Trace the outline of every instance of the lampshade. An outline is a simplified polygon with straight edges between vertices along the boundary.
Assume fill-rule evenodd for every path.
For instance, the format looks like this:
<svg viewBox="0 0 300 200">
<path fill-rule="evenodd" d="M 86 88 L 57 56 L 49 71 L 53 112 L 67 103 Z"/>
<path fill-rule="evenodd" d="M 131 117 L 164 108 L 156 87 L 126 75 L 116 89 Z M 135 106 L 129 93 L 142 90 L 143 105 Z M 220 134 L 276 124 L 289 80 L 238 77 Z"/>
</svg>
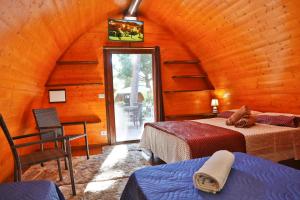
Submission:
<svg viewBox="0 0 300 200">
<path fill-rule="evenodd" d="M 218 106 L 219 104 L 218 103 L 218 99 L 212 99 L 211 102 L 211 106 Z"/>
</svg>

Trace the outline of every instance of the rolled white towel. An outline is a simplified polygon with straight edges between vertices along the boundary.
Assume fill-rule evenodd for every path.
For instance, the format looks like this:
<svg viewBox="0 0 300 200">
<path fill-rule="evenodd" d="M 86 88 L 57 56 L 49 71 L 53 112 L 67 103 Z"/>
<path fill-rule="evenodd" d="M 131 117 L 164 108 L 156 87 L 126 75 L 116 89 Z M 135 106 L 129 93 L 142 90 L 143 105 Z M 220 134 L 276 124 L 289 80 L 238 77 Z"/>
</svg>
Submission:
<svg viewBox="0 0 300 200">
<path fill-rule="evenodd" d="M 222 150 L 215 152 L 204 164 L 199 170 L 194 173 L 193 178 L 193 182 L 195 187 L 200 190 L 207 192 L 215 193 L 221 190 L 225 184 L 226 181 L 230 172 L 232 166 L 234 162 L 234 155 L 230 152 L 226 150 Z"/>
</svg>

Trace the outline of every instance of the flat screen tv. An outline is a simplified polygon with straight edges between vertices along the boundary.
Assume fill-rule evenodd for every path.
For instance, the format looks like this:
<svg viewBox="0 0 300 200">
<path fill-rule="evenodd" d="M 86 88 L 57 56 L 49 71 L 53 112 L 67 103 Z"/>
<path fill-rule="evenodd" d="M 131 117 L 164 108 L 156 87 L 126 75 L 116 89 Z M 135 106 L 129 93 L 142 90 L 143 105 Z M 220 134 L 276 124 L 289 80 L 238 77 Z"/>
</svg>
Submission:
<svg viewBox="0 0 300 200">
<path fill-rule="evenodd" d="M 112 41 L 117 41 L 136 42 L 143 42 L 144 40 L 144 22 L 142 21 L 129 20 L 115 19 L 109 19 L 108 22 L 108 39 Z"/>
</svg>

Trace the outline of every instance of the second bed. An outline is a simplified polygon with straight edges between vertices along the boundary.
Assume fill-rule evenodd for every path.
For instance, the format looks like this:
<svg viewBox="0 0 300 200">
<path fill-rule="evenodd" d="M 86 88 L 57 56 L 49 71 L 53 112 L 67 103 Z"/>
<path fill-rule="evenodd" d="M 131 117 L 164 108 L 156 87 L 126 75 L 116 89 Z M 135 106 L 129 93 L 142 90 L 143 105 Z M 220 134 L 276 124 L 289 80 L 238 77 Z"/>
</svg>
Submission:
<svg viewBox="0 0 300 200">
<path fill-rule="evenodd" d="M 192 122 L 210 125 L 217 128 L 221 128 L 234 131 L 240 133 L 244 138 L 245 151 L 249 154 L 254 155 L 271 160 L 276 161 L 284 160 L 293 158 L 298 160 L 300 157 L 300 127 L 296 128 L 287 127 L 264 124 L 256 123 L 256 125 L 249 128 L 237 128 L 233 126 L 227 126 L 225 123 L 226 119 L 222 118 L 211 118 L 209 119 L 194 120 Z M 169 133 L 168 132 L 150 125 L 146 125 L 141 139 L 140 146 L 151 151 L 155 155 L 167 163 L 170 163 L 194 158 L 189 144 L 181 138 Z M 214 145 L 213 143 L 209 145 Z"/>
</svg>

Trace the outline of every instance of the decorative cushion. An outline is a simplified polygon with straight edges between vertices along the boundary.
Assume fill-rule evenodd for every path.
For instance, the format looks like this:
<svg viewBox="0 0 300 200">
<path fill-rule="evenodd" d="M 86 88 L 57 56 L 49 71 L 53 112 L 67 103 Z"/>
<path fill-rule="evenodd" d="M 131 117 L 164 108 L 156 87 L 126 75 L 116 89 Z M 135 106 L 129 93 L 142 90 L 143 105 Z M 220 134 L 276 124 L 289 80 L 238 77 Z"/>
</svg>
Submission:
<svg viewBox="0 0 300 200">
<path fill-rule="evenodd" d="M 246 106 L 242 106 L 241 108 L 229 117 L 226 121 L 226 125 L 233 125 L 239 120 L 243 117 L 248 116 L 246 115 L 250 115 L 251 112 L 250 111 L 248 107 Z"/>
<path fill-rule="evenodd" d="M 298 128 L 299 126 L 300 128 L 300 117 L 296 117 L 295 122 Z"/>
<path fill-rule="evenodd" d="M 235 113 L 232 111 L 225 111 L 220 113 L 216 116 L 222 118 L 226 118 L 227 119 L 228 118 L 233 114 Z"/>
<path fill-rule="evenodd" d="M 298 122 L 298 120 L 299 118 L 295 116 L 279 115 L 269 115 L 261 114 L 263 115 L 258 115 L 256 119 L 256 122 L 259 123 L 274 125 L 280 126 L 293 127 L 298 127 L 299 120 Z"/>
<path fill-rule="evenodd" d="M 224 111 L 218 114 L 217 117 L 224 118 L 228 119 L 226 118 L 228 118 L 237 111 L 239 110 L 237 109 L 232 109 L 234 110 L 230 110 Z M 251 110 L 251 115 L 257 116 L 256 115 L 262 114 L 262 112 L 256 111 Z"/>
<path fill-rule="evenodd" d="M 251 111 L 251 115 L 256 115 L 263 114 L 263 112 L 252 110 Z M 235 112 L 239 110 L 240 109 L 232 109 L 230 110 L 227 111 Z"/>
<path fill-rule="evenodd" d="M 300 115 L 295 114 L 291 113 L 280 113 L 270 112 L 266 112 L 261 114 L 263 115 L 278 116 L 280 115 L 285 116 L 291 116 L 300 117 Z"/>
<path fill-rule="evenodd" d="M 299 114 L 287 113 L 280 113 L 270 112 L 266 112 L 258 115 L 262 115 L 277 116 L 281 116 L 279 115 L 284 116 L 286 116 L 295 117 L 294 122 L 296 126 L 296 127 L 300 127 L 300 116 Z"/>
<path fill-rule="evenodd" d="M 234 124 L 236 126 L 234 127 L 243 128 L 248 128 L 254 125 L 255 125 L 256 119 L 253 115 L 251 115 L 247 118 L 244 117 L 242 118 Z"/>
</svg>

